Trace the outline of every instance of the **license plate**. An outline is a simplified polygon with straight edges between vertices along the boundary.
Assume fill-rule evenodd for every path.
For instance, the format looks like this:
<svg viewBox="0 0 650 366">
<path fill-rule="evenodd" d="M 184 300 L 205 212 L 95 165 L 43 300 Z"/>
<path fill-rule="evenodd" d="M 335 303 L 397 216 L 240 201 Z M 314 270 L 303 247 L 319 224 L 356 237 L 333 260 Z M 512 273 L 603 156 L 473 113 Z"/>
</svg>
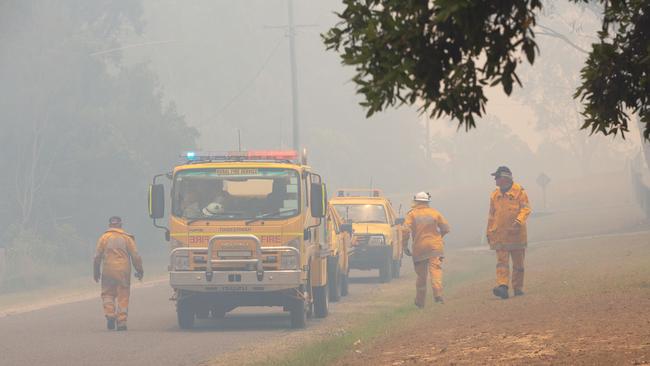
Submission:
<svg viewBox="0 0 650 366">
<path fill-rule="evenodd" d="M 217 256 L 222 258 L 235 257 L 251 257 L 253 252 L 249 251 L 239 250 L 240 251 L 221 250 L 223 251 L 217 251 Z"/>
<path fill-rule="evenodd" d="M 206 289 L 215 291 L 220 292 L 245 292 L 249 291 L 248 286 L 221 286 L 217 287 L 207 287 Z"/>
</svg>

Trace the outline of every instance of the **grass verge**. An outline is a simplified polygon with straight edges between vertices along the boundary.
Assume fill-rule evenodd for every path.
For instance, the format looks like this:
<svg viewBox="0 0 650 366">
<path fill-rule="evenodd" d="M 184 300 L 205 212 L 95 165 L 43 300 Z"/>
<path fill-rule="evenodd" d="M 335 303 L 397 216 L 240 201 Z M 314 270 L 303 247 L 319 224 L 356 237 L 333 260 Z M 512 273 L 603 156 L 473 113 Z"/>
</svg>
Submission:
<svg viewBox="0 0 650 366">
<path fill-rule="evenodd" d="M 348 326 L 344 332 L 334 332 L 323 339 L 312 341 L 300 346 L 296 345 L 292 351 L 288 353 L 278 352 L 284 355 L 279 357 L 270 356 L 265 360 L 250 363 L 255 366 L 274 366 L 323 365 L 331 364 L 350 352 L 362 352 L 376 341 L 413 326 L 421 319 L 423 315 L 430 316 L 436 313 L 439 307 L 430 305 L 424 310 L 417 309 L 411 302 L 414 292 L 413 286 L 414 276 L 410 274 L 407 287 L 401 284 L 397 290 L 390 293 L 376 298 L 377 302 L 386 304 L 378 307 L 371 313 L 355 313 L 347 314 Z M 474 254 L 470 255 L 455 252 L 450 255 L 449 260 L 454 262 L 454 270 L 446 273 L 445 290 L 447 294 L 452 294 L 466 283 L 470 283 L 491 273 L 494 265 L 493 255 Z"/>
</svg>

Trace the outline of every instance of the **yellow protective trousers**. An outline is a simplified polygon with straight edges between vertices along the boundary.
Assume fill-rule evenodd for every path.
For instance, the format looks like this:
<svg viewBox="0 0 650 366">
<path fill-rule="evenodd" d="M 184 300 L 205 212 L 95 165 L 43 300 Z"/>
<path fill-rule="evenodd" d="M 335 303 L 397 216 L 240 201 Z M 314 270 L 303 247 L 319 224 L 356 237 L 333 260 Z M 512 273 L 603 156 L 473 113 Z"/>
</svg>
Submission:
<svg viewBox="0 0 650 366">
<path fill-rule="evenodd" d="M 106 318 L 112 318 L 117 319 L 118 325 L 126 324 L 127 319 L 130 294 L 130 286 L 126 286 L 116 283 L 108 284 L 110 283 L 102 283 L 101 297 L 103 302 L 103 307 Z"/>
<path fill-rule="evenodd" d="M 427 287 L 427 277 L 430 277 L 430 284 L 432 288 L 434 296 L 442 296 L 442 270 L 441 266 L 442 262 L 442 257 L 432 257 L 427 259 L 414 263 L 414 268 L 417 275 L 416 284 L 416 295 L 415 304 L 420 307 L 424 306 L 425 302 Z"/>
<path fill-rule="evenodd" d="M 512 257 L 512 288 L 515 290 L 523 290 L 524 280 L 524 266 L 525 248 L 520 249 L 504 250 L 496 250 L 497 258 L 496 274 L 497 278 L 497 286 L 503 285 L 508 286 L 510 281 L 510 266 L 509 261 Z"/>
</svg>

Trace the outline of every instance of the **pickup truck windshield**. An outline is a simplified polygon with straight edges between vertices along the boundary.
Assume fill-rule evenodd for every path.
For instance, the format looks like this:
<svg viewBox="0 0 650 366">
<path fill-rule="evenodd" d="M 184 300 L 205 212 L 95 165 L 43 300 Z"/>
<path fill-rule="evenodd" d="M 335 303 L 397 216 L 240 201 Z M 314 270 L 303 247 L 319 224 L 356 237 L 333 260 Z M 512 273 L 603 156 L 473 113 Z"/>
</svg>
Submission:
<svg viewBox="0 0 650 366">
<path fill-rule="evenodd" d="M 339 215 L 345 223 L 388 223 L 386 211 L 384 205 L 374 204 L 335 204 L 334 207 Z"/>
<path fill-rule="evenodd" d="M 297 215 L 300 211 L 300 191 L 299 176 L 296 171 L 288 169 L 258 168 L 219 168 L 215 169 L 189 169 L 180 171 L 175 175 L 173 184 L 172 211 L 174 216 L 181 217 L 190 220 L 226 220 L 230 219 L 247 220 L 262 216 L 271 219 L 282 219 Z"/>
</svg>

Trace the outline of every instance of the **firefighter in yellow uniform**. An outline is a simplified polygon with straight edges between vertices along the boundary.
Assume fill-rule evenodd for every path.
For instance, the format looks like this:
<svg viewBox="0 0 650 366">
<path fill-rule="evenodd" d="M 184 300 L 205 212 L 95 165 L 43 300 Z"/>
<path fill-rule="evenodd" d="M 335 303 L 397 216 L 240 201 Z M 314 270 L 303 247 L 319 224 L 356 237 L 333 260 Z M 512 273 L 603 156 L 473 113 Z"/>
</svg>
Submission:
<svg viewBox="0 0 650 366">
<path fill-rule="evenodd" d="M 443 238 L 450 230 L 449 224 L 441 213 L 429 206 L 431 199 L 429 194 L 425 192 L 420 192 L 413 197 L 413 207 L 408 213 L 404 223 L 403 241 L 405 254 L 413 257 L 414 267 L 417 276 L 415 305 L 420 308 L 424 307 L 427 287 L 427 278 L 429 275 L 433 292 L 434 302 L 443 304 L 442 289 L 442 271 L 441 267 L 444 247 Z M 409 250 L 407 244 L 410 235 L 412 239 L 412 249 Z"/>
<path fill-rule="evenodd" d="M 135 277 L 141 280 L 143 276 L 142 260 L 138 254 L 134 237 L 122 229 L 122 219 L 116 216 L 109 218 L 109 229 L 98 239 L 94 261 L 94 279 L 97 283 L 101 279 L 103 308 L 107 321 L 108 330 L 116 329 L 116 321 L 118 331 L 123 331 L 127 329 L 126 325 L 130 293 L 131 264 L 136 269 Z"/>
<path fill-rule="evenodd" d="M 524 275 L 524 264 L 525 250 L 527 246 L 527 234 L 526 221 L 531 212 L 528 197 L 523 187 L 513 181 L 512 173 L 508 167 L 501 166 L 491 175 L 495 177 L 497 188 L 491 195 L 489 215 L 487 229 L 487 238 L 491 249 L 496 250 L 497 260 L 496 272 L 497 286 L 492 290 L 495 296 L 505 299 L 509 298 L 510 257 L 512 260 L 512 285 L 515 297 L 523 295 Z"/>
</svg>

